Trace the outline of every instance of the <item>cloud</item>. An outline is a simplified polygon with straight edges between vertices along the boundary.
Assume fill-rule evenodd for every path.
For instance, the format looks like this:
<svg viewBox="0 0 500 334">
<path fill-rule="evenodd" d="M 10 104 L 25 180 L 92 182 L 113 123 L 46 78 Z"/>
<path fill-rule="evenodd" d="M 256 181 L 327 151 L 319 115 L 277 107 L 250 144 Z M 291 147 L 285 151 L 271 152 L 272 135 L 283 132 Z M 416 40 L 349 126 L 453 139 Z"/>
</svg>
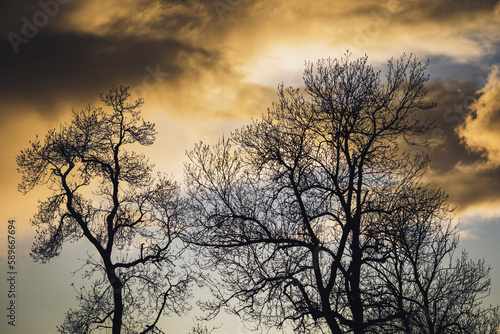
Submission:
<svg viewBox="0 0 500 334">
<path fill-rule="evenodd" d="M 461 214 L 473 210 L 485 212 L 494 211 L 496 216 L 500 214 L 498 207 L 500 203 L 500 168 L 491 168 L 479 163 L 466 165 L 468 164 L 458 163 L 452 171 L 444 174 L 438 173 L 432 171 L 426 176 L 433 186 L 438 186 L 449 194 L 451 203 L 456 206 L 457 212 Z"/>
<path fill-rule="evenodd" d="M 193 1 L 113 1 L 104 3 L 96 1 L 71 2 L 60 10 L 58 16 L 26 43 L 19 45 L 19 53 L 13 52 L 11 42 L 5 35 L 0 37 L 0 48 L 8 52 L 0 52 L 0 70 L 2 77 L 0 84 L 0 105 L 5 115 L 24 113 L 28 114 L 34 110 L 47 117 L 58 117 L 63 113 L 67 113 L 69 103 L 78 108 L 88 103 L 95 103 L 100 92 L 106 91 L 114 84 L 124 84 L 135 88 L 135 92 L 155 102 L 156 107 L 162 102 L 166 111 L 185 115 L 188 109 L 190 115 L 208 113 L 212 115 L 234 117 L 239 113 L 248 115 L 253 104 L 263 104 L 269 96 L 268 88 L 259 84 L 241 83 L 245 78 L 238 66 L 246 62 L 244 52 L 223 46 L 226 42 L 227 26 L 233 23 L 229 14 L 236 18 L 244 13 L 245 5 L 228 12 L 226 20 L 220 20 L 212 4 Z M 37 5 L 23 12 L 20 7 L 1 5 L 15 16 L 31 15 L 33 11 L 40 10 Z M 169 74 L 161 77 L 161 82 L 152 82 L 151 70 Z M 249 103 L 247 96 L 254 96 L 259 102 Z"/>
<path fill-rule="evenodd" d="M 450 1 L 435 3 L 426 0 L 412 1 L 389 0 L 381 2 L 365 1 L 355 3 L 343 1 L 334 5 L 325 0 L 311 4 L 296 0 L 285 2 L 271 3 L 260 0 L 232 2 L 222 1 L 230 8 L 222 13 L 218 12 L 214 2 L 150 0 L 135 1 L 131 0 L 102 2 L 90 0 L 61 5 L 58 14 L 25 45 L 19 45 L 20 53 L 2 52 L 0 56 L 3 84 L 0 88 L 0 96 L 3 106 L 26 102 L 24 90 L 30 92 L 30 103 L 47 112 L 58 107 L 58 101 L 65 100 L 85 103 L 112 84 L 140 85 L 147 73 L 146 68 L 158 66 L 169 75 L 167 88 L 180 94 L 191 95 L 179 89 L 200 89 L 199 78 L 219 78 L 215 82 L 200 83 L 205 86 L 214 85 L 202 91 L 223 90 L 226 83 L 249 81 L 257 85 L 274 87 L 281 81 L 294 84 L 301 75 L 304 61 L 331 56 L 340 56 L 350 47 L 369 54 L 371 60 L 384 62 L 387 58 L 412 50 L 420 55 L 447 54 L 453 62 L 476 59 L 487 52 L 484 37 L 480 32 L 487 22 L 491 25 L 495 2 L 483 1 L 475 5 L 469 0 L 460 5 Z M 22 0 L 2 3 L 0 19 L 2 30 L 20 33 L 22 16 L 30 17 L 41 6 Z M 0 40 L 0 48 L 13 51 L 4 34 Z M 463 18 L 461 25 L 447 23 L 458 17 Z"/>
<path fill-rule="evenodd" d="M 470 112 L 470 105 L 475 98 L 475 94 L 480 84 L 477 80 L 465 79 L 454 79 L 450 78 L 445 80 L 437 79 L 431 81 L 427 86 L 429 91 L 428 96 L 429 101 L 437 103 L 437 108 L 422 112 L 421 118 L 426 118 L 433 122 L 435 127 L 425 138 L 431 142 L 431 161 L 430 168 L 438 173 L 446 173 L 452 170 L 459 164 L 471 164 L 484 160 L 484 156 L 483 152 L 473 152 L 467 149 L 456 132 L 456 130 L 463 122 Z"/>
<path fill-rule="evenodd" d="M 152 40 L 159 40 L 167 38 L 173 38 L 191 42 L 204 30 L 213 16 L 210 12 L 209 3 L 190 0 L 182 1 L 146 0 L 138 1 L 134 0 L 110 1 L 105 2 L 93 0 L 78 3 L 77 8 L 65 17 L 65 24 L 63 29 L 71 31 L 101 36 L 113 36 L 114 38 L 133 37 Z"/>
<path fill-rule="evenodd" d="M 37 12 L 41 10 L 41 8 L 37 1 L 27 0 L 18 0 L 14 1 L 4 1 L 0 2 L 0 31 L 4 37 L 8 32 L 20 33 L 23 23 L 22 18 L 25 17 L 29 20 L 32 20 L 33 15 Z"/>
<path fill-rule="evenodd" d="M 473 17 L 487 15 L 494 11 L 495 7 L 497 6 L 498 0 L 463 0 L 459 2 L 451 0 L 438 1 L 428 0 L 421 0 L 413 1 L 409 0 L 408 5 L 412 11 L 419 11 L 426 14 L 428 19 L 439 21 L 445 20 L 454 22 L 458 19 L 469 19 Z"/>
<path fill-rule="evenodd" d="M 438 103 L 438 108 L 427 112 L 421 117 L 428 117 L 435 122 L 436 129 L 430 134 L 429 138 L 433 144 L 430 151 L 431 161 L 425 180 L 436 188 L 441 188 L 449 194 L 451 204 L 457 207 L 457 212 L 462 213 L 473 210 L 479 210 L 494 211 L 499 214 L 497 209 L 500 204 L 500 162 L 498 154 L 498 144 L 500 137 L 498 132 L 500 96 L 498 84 L 499 72 L 497 67 L 494 67 L 487 81 L 483 88 L 479 88 L 480 82 L 473 80 L 458 79 L 436 80 L 429 83 L 429 99 Z"/>
<path fill-rule="evenodd" d="M 22 17 L 31 18 L 41 8 L 37 1 L 4 1 L 0 5 L 0 48 L 7 51 L 0 53 L 0 108 L 5 116 L 18 119 L 35 113 L 53 124 L 67 114 L 70 105 L 80 108 L 89 103 L 98 103 L 99 93 L 107 91 L 113 84 L 130 85 L 138 97 L 146 97 L 146 109 L 160 110 L 184 124 L 184 120 L 208 119 L 230 123 L 260 116 L 276 97 L 276 84 L 300 86 L 304 62 L 324 57 L 340 57 L 349 47 L 356 57 L 367 52 L 372 63 L 384 64 L 388 58 L 413 51 L 420 57 L 439 62 L 432 68 L 442 79 L 429 82 L 430 98 L 440 104 L 437 109 L 425 115 L 436 121 L 437 129 L 431 136 L 434 142 L 430 175 L 433 185 L 452 189 L 455 202 L 466 208 L 482 199 L 495 197 L 495 190 L 489 186 L 496 170 L 476 169 L 471 166 L 485 166 L 487 158 L 497 160 L 492 143 L 475 134 L 494 136 L 492 127 L 486 133 L 486 115 L 492 115 L 493 103 L 485 113 L 479 103 L 477 113 L 485 114 L 473 120 L 469 106 L 480 86 L 470 78 L 497 54 L 500 26 L 498 1 L 474 1 L 390 0 L 379 2 L 370 0 L 333 2 L 322 0 L 312 3 L 296 0 L 272 2 L 262 0 L 220 1 L 227 5 L 222 12 L 215 7 L 215 1 L 176 0 L 70 1 L 27 43 L 19 46 L 21 52 L 14 54 L 7 32 L 21 33 Z M 466 196 L 468 187 L 461 180 L 470 180 L 462 173 L 472 173 L 485 188 L 484 195 L 473 199 Z M 464 134 L 454 131 L 465 121 Z M 155 82 L 151 76 L 152 71 L 162 73 Z M 482 102 L 494 91 L 482 92 Z"/>
<path fill-rule="evenodd" d="M 500 166 L 500 133 L 498 130 L 500 127 L 500 67 L 494 66 L 488 78 L 487 84 L 477 92 L 482 95 L 471 105 L 472 111 L 457 130 L 460 137 L 466 145 L 468 149 L 474 152 L 486 152 L 489 163 L 496 166 Z"/>
<path fill-rule="evenodd" d="M 114 84 L 123 84 L 131 86 L 144 85 L 145 78 L 153 72 L 169 73 L 167 77 L 161 75 L 155 79 L 163 81 L 170 87 L 174 87 L 188 76 L 196 77 L 196 73 L 200 71 L 201 64 L 214 69 L 219 67 L 220 62 L 218 53 L 172 39 L 157 41 L 143 40 L 132 38 L 123 38 L 119 41 L 98 36 L 72 33 L 58 34 L 41 34 L 32 40 L 20 54 L 13 58 L 0 59 L 0 69 L 2 73 L 2 80 L 0 84 L 0 97 L 6 114 L 17 113 L 18 110 L 5 110 L 6 105 L 27 104 L 34 106 L 46 115 L 57 113 L 60 103 L 70 101 L 75 104 L 85 104 L 95 101 L 100 92 L 106 91 Z M 4 45 L 9 43 L 3 39 L 0 43 Z"/>
</svg>

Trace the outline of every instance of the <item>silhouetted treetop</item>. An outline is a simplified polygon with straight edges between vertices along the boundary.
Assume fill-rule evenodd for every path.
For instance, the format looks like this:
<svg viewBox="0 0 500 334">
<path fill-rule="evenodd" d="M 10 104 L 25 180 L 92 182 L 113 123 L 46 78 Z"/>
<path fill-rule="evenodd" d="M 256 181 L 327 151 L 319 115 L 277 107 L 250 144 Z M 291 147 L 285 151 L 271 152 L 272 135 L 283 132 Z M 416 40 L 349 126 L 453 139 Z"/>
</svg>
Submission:
<svg viewBox="0 0 500 334">
<path fill-rule="evenodd" d="M 426 64 L 411 55 L 388 61 L 385 79 L 368 64 L 366 56 L 352 61 L 348 55 L 344 58 L 307 63 L 304 73 L 305 91 L 280 85 L 278 89 L 278 101 L 259 119 L 211 145 L 198 143 L 188 155 L 190 162 L 184 167 L 191 207 L 187 240 L 200 248 L 200 264 L 206 268 L 217 268 L 217 274 L 208 281 L 215 299 L 205 304 L 209 319 L 225 308 L 249 321 L 279 328 L 290 322 L 298 332 L 363 333 L 388 333 L 416 329 L 404 319 L 426 307 L 414 294 L 421 296 L 415 275 L 426 270 L 419 261 L 413 269 L 393 279 L 394 265 L 412 267 L 412 259 L 421 252 L 439 271 L 453 244 L 449 239 L 454 234 L 438 232 L 449 219 L 446 194 L 420 183 L 430 158 L 424 153 L 411 156 L 399 146 L 405 140 L 411 143 L 431 129 L 432 125 L 420 117 L 419 112 L 436 106 L 426 100 Z M 479 283 L 464 289 L 484 293 L 485 268 L 472 266 Z M 422 238 L 430 238 L 427 244 L 417 243 Z M 446 245 L 444 252 L 432 246 Z M 472 312 L 463 312 L 464 319 L 471 316 Z M 445 321 L 453 322 L 456 318 L 448 317 Z"/>
<path fill-rule="evenodd" d="M 18 189 L 25 194 L 37 186 L 47 184 L 52 193 L 46 200 L 40 202 L 38 212 L 31 221 L 37 228 L 37 236 L 31 254 L 35 261 L 46 262 L 60 253 L 64 242 L 86 239 L 96 251 L 84 264 L 83 278 L 93 279 L 92 285 L 79 291 L 80 308 L 67 313 L 66 321 L 58 330 L 64 333 L 89 333 L 96 330 L 110 328 L 113 333 L 162 333 L 156 325 L 161 315 L 169 312 L 180 313 L 187 309 L 188 286 L 192 279 L 190 271 L 183 265 L 176 265 L 183 249 L 178 237 L 183 227 L 184 204 L 180 197 L 179 184 L 160 174 L 156 180 L 152 175 L 153 168 L 144 155 L 127 149 L 130 144 L 152 145 L 156 134 L 153 124 L 142 119 L 140 112 L 144 100 L 129 102 L 130 94 L 127 87 L 119 86 L 100 96 L 107 109 L 89 105 L 82 111 L 73 110 L 71 123 L 61 125 L 59 130 L 49 130 L 43 142 L 37 139 L 16 158 L 22 178 Z"/>
</svg>

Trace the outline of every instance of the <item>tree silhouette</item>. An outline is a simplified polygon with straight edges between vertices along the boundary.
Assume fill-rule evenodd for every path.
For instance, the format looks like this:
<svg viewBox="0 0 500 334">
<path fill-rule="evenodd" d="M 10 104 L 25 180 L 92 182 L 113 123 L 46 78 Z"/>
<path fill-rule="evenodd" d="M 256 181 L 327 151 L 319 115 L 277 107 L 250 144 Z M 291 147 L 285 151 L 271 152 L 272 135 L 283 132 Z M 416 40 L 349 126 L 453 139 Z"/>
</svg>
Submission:
<svg viewBox="0 0 500 334">
<path fill-rule="evenodd" d="M 190 162 L 186 164 L 186 181 L 191 202 L 191 214 L 188 241 L 200 247 L 200 265 L 204 268 L 216 267 L 218 274 L 209 280 L 215 300 L 204 304 L 211 318 L 224 308 L 258 324 L 280 327 L 290 320 L 298 332 L 365 333 L 383 332 L 387 329 L 404 330 L 404 319 L 414 316 L 417 299 L 409 306 L 411 295 L 398 295 L 405 284 L 416 277 L 425 280 L 419 273 L 425 266 L 422 258 L 409 274 L 398 281 L 393 275 L 399 256 L 408 256 L 402 260 L 407 267 L 420 250 L 440 269 L 444 255 L 418 243 L 420 238 L 435 237 L 441 221 L 447 219 L 446 195 L 441 191 L 429 189 L 420 182 L 429 160 L 425 153 L 412 155 L 401 150 L 403 142 L 413 144 L 433 127 L 419 116 L 417 112 L 436 106 L 426 101 L 426 65 L 413 56 L 403 56 L 395 61 L 389 59 L 385 80 L 367 62 L 367 56 L 351 61 L 348 56 L 339 60 L 320 60 L 315 66 L 309 62 L 304 73 L 306 96 L 299 89 L 279 87 L 279 100 L 262 118 L 222 139 L 214 146 L 199 143 L 188 155 Z M 422 298 L 420 288 L 416 282 L 411 289 Z M 408 249 L 398 238 L 407 238 Z M 409 212 L 413 214 L 410 221 L 404 215 Z M 399 308 L 398 297 L 406 303 Z M 483 267 L 477 271 L 485 278 Z M 426 289 L 431 294 L 439 291 Z M 463 273 L 455 269 L 456 276 Z"/>
<path fill-rule="evenodd" d="M 385 241 L 387 260 L 371 267 L 376 271 L 378 278 L 377 286 L 384 285 L 393 299 L 393 310 L 405 315 L 399 320 L 390 322 L 383 326 L 383 333 L 426 333 L 430 334 L 473 333 L 497 333 L 499 328 L 498 307 L 482 307 L 482 299 L 488 295 L 490 283 L 489 274 L 490 268 L 485 266 L 484 259 L 476 262 L 468 259 L 468 254 L 464 250 L 460 257 L 455 259 L 453 255 L 458 246 L 458 228 L 450 224 L 445 203 L 446 196 L 437 196 L 432 199 L 426 195 L 427 201 L 423 202 L 420 193 L 424 191 L 420 189 L 418 193 L 414 191 L 402 193 L 398 205 L 401 209 L 387 217 L 392 230 Z"/>
<path fill-rule="evenodd" d="M 186 268 L 174 267 L 182 253 L 178 237 L 182 229 L 182 218 L 184 205 L 180 198 L 179 185 L 161 174 L 156 181 L 152 176 L 152 166 L 143 155 L 125 149 L 129 145 L 135 143 L 145 146 L 153 144 L 156 134 L 154 124 L 141 120 L 140 110 L 144 100 L 128 101 L 130 95 L 127 87 L 119 86 L 111 89 L 107 95 L 101 95 L 101 99 L 111 112 L 90 105 L 81 111 L 73 111 L 72 123 L 61 125 L 60 130 L 50 130 L 42 143 L 38 138 L 17 156 L 18 171 L 23 175 L 18 189 L 25 194 L 38 185 L 47 185 L 52 192 L 51 196 L 40 202 L 38 212 L 31 221 L 37 228 L 37 237 L 33 245 L 31 254 L 35 261 L 46 262 L 60 254 L 64 242 L 73 242 L 83 238 L 87 239 L 95 250 L 95 254 L 89 256 L 83 267 L 83 276 L 90 279 L 96 276 L 91 286 L 80 289 L 78 293 L 79 309 L 68 311 L 65 322 L 58 330 L 63 333 L 88 333 L 101 329 L 112 328 L 112 333 L 163 333 L 156 325 L 161 315 L 169 312 L 182 313 L 187 309 L 188 286 L 193 277 Z"/>
</svg>

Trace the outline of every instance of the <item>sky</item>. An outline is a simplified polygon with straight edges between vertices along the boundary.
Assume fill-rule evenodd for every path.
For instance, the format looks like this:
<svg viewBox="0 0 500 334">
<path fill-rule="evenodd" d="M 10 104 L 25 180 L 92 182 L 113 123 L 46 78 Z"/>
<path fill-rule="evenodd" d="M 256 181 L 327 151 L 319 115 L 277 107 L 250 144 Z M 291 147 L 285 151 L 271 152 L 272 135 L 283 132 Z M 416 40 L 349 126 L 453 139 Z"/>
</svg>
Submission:
<svg viewBox="0 0 500 334">
<path fill-rule="evenodd" d="M 203 0 L 199 1 L 136 0 L 83 1 L 71 0 L 7 0 L 0 2 L 0 138 L 0 235 L 2 276 L 0 287 L 2 313 L 0 327 L 1 333 L 56 333 L 55 326 L 62 323 L 66 309 L 77 306 L 71 282 L 79 282 L 78 270 L 86 245 L 82 243 L 66 245 L 61 256 L 44 265 L 32 261 L 28 255 L 35 232 L 29 221 L 46 191 L 37 189 L 25 196 L 19 193 L 15 157 L 38 135 L 43 137 L 48 130 L 70 120 L 71 108 L 82 109 L 88 104 L 100 105 L 99 94 L 119 84 L 129 86 L 134 98 L 144 97 L 143 118 L 155 123 L 158 131 L 156 144 L 144 150 L 158 170 L 172 174 L 181 181 L 185 153 L 199 141 L 211 142 L 261 116 L 276 98 L 278 84 L 301 87 L 305 61 L 342 57 L 348 49 L 354 58 L 367 54 L 370 63 L 382 71 L 388 59 L 411 53 L 429 62 L 429 98 L 439 106 L 427 114 L 437 126 L 430 135 L 433 145 L 429 152 L 432 160 L 425 178 L 430 185 L 448 192 L 450 205 L 455 207 L 454 220 L 461 225 L 461 247 L 468 250 L 471 258 L 484 258 L 492 267 L 492 291 L 486 302 L 500 305 L 500 184 L 500 8 L 500 2 L 489 0 L 396 0 L 326 1 Z M 8 326 L 6 314 L 8 289 L 6 261 L 8 222 L 15 219 L 17 259 L 18 264 L 16 326 Z M 163 324 L 171 333 L 187 333 L 193 322 L 195 310 L 184 317 L 168 317 Z M 214 323 L 223 326 L 215 333 L 248 333 L 235 317 L 223 316 Z"/>
</svg>

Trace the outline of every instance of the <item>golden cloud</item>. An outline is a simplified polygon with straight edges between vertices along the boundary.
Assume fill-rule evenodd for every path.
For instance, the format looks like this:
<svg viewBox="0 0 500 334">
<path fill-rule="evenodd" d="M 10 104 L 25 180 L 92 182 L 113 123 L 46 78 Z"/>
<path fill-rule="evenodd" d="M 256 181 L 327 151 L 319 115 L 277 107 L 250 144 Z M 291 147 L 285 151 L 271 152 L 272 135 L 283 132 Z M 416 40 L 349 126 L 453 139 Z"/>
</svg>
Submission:
<svg viewBox="0 0 500 334">
<path fill-rule="evenodd" d="M 137 1 L 133 0 L 100 2 L 96 0 L 90 0 L 78 4 L 66 20 L 66 29 L 104 37 L 121 38 L 138 38 L 152 40 L 175 38 L 203 48 L 210 48 L 239 53 L 238 59 L 232 59 L 232 65 L 241 64 L 249 74 L 259 70 L 251 68 L 254 63 L 259 67 L 273 68 L 277 57 L 289 57 L 293 52 L 299 59 L 292 65 L 300 67 L 305 60 L 313 60 L 327 55 L 334 57 L 340 56 L 348 49 L 364 54 L 369 53 L 372 60 L 386 61 L 388 55 L 398 55 L 405 51 L 425 55 L 444 55 L 461 62 L 469 61 L 491 51 L 490 41 L 493 36 L 498 36 L 499 24 L 493 19 L 500 7 L 491 0 L 478 3 L 467 1 L 459 4 L 450 0 L 437 2 L 429 0 L 415 0 L 411 1 L 389 0 L 378 2 L 367 0 L 356 2 L 342 0 L 333 5 L 331 1 L 321 0 L 313 4 L 297 0 L 277 2 L 255 1 L 214 1 L 205 3 L 192 0 L 184 1 Z M 319 48 L 322 54 L 315 56 L 310 55 Z M 276 54 L 278 49 L 284 49 L 288 53 Z"/>
<path fill-rule="evenodd" d="M 209 18 L 206 8 L 206 4 L 196 1 L 147 1 L 125 0 L 104 2 L 92 0 L 79 3 L 72 13 L 66 17 L 64 29 L 93 35 L 117 38 L 128 38 L 132 37 L 153 40 L 158 40 L 174 37 L 188 41 L 198 36 L 200 29 L 206 25 Z"/>
<path fill-rule="evenodd" d="M 498 130 L 500 127 L 500 68 L 494 65 L 488 79 L 487 83 L 478 93 L 482 95 L 471 105 L 472 111 L 467 117 L 463 123 L 457 130 L 460 137 L 470 150 L 475 151 L 486 151 L 490 163 L 497 166 L 500 165 L 500 133 Z"/>
</svg>

